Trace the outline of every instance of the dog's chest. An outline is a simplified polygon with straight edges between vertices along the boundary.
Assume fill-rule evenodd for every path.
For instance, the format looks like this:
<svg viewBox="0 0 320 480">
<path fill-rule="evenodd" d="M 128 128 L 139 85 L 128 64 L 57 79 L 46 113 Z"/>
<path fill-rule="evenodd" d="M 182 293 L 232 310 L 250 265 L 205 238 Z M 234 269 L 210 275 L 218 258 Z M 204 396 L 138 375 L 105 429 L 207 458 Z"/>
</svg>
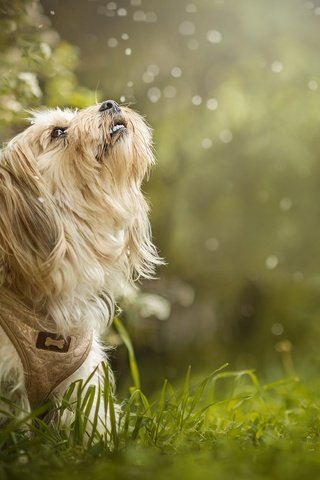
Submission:
<svg viewBox="0 0 320 480">
<path fill-rule="evenodd" d="M 24 381 L 26 390 L 31 408 L 35 408 L 45 402 L 57 386 L 79 368 L 87 357 L 90 351 L 92 342 L 92 331 L 73 332 L 68 336 L 64 337 L 55 332 L 43 330 L 34 315 L 23 310 L 8 306 L 5 302 L 0 302 L 0 325 L 14 346 L 20 358 L 24 371 Z"/>
</svg>

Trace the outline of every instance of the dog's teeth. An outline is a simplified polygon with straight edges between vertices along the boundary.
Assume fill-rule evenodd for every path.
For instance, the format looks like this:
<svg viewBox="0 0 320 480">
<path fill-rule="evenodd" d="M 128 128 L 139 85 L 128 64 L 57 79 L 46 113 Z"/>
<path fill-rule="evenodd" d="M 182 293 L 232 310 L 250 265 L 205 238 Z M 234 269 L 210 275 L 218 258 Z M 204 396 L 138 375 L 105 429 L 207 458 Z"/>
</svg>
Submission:
<svg viewBox="0 0 320 480">
<path fill-rule="evenodd" d="M 120 129 L 124 128 L 124 125 L 123 124 L 120 124 L 113 126 L 111 130 L 110 129 L 110 133 L 114 133 Z"/>
</svg>

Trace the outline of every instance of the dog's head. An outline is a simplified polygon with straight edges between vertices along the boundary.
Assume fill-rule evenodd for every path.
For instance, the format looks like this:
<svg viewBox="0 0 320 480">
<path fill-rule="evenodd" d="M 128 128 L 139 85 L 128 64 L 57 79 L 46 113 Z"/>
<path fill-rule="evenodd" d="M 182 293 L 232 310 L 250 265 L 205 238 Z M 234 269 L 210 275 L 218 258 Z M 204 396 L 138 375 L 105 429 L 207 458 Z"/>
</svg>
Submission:
<svg viewBox="0 0 320 480">
<path fill-rule="evenodd" d="M 95 284 L 98 290 L 109 275 L 116 283 L 121 276 L 130 280 L 137 275 L 148 276 L 159 261 L 151 240 L 147 204 L 140 190 L 141 184 L 153 161 L 150 129 L 139 114 L 126 107 L 120 107 L 115 101 L 107 100 L 98 105 L 77 111 L 55 109 L 35 113 L 30 126 L 11 140 L 0 155 L 0 284 L 4 282 L 19 290 L 25 289 L 28 282 L 36 290 L 45 290 L 51 294 L 75 289 L 76 285 Z"/>
<path fill-rule="evenodd" d="M 107 100 L 99 105 L 76 111 L 58 109 L 36 112 L 31 120 L 32 125 L 8 144 L 7 152 L 23 150 L 24 154 L 33 157 L 40 172 L 46 179 L 48 186 L 55 196 L 65 188 L 62 182 L 72 183 L 79 188 L 81 183 L 91 188 L 94 180 L 103 182 L 103 188 L 111 193 L 113 189 L 126 188 L 132 184 L 139 187 L 146 173 L 154 161 L 151 146 L 151 131 L 140 115 L 128 108 L 119 106 L 114 100 Z M 57 177 L 60 173 L 63 177 L 59 183 Z"/>
</svg>

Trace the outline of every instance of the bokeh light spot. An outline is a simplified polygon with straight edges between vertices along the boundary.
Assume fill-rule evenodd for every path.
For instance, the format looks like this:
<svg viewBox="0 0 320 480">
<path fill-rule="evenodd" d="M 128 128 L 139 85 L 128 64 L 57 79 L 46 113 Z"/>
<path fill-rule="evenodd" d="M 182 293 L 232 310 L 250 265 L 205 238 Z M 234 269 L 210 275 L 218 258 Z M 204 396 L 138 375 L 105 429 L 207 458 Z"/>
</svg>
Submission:
<svg viewBox="0 0 320 480">
<path fill-rule="evenodd" d="M 182 72 L 181 68 L 177 67 L 173 67 L 171 71 L 171 75 L 175 78 L 177 78 L 181 77 L 182 73 Z"/>
<path fill-rule="evenodd" d="M 216 110 L 218 107 L 218 102 L 215 98 L 211 98 L 207 100 L 206 105 L 209 110 Z"/>
<path fill-rule="evenodd" d="M 222 142 L 225 143 L 230 143 L 232 140 L 233 136 L 231 131 L 227 129 L 223 129 L 219 134 L 219 137 Z"/>
<path fill-rule="evenodd" d="M 200 95 L 196 95 L 192 97 L 192 101 L 191 99 L 193 105 L 197 106 L 201 105 L 202 101 L 202 97 Z"/>
<path fill-rule="evenodd" d="M 186 12 L 189 13 L 196 13 L 197 11 L 197 6 L 195 4 L 191 3 L 187 5 L 186 8 Z"/>
<path fill-rule="evenodd" d="M 207 250 L 212 251 L 216 251 L 219 247 L 219 242 L 216 238 L 212 237 L 211 237 L 206 240 L 205 245 L 207 249 Z"/>
<path fill-rule="evenodd" d="M 152 103 L 155 103 L 159 101 L 161 97 L 161 92 L 159 88 L 157 87 L 152 87 L 148 90 L 147 94 L 149 99 Z"/>
<path fill-rule="evenodd" d="M 112 37 L 108 39 L 107 43 L 108 47 L 113 48 L 117 46 L 118 44 L 118 40 L 116 38 Z"/>
<path fill-rule="evenodd" d="M 133 20 L 137 22 L 142 22 L 146 21 L 146 15 L 144 11 L 138 10 L 133 14 Z"/>
<path fill-rule="evenodd" d="M 283 70 L 283 64 L 279 61 L 274 61 L 273 63 L 272 61 L 271 68 L 272 72 L 277 73 L 281 73 Z"/>
<path fill-rule="evenodd" d="M 318 82 L 314 80 L 310 80 L 308 83 L 308 88 L 312 91 L 316 91 L 318 88 Z"/>
<path fill-rule="evenodd" d="M 107 5 L 107 9 L 112 10 L 116 10 L 117 8 L 117 4 L 114 2 L 109 2 Z"/>
<path fill-rule="evenodd" d="M 164 97 L 171 99 L 175 97 L 177 92 L 176 88 L 175 87 L 171 85 L 168 85 L 164 88 L 163 93 Z"/>
<path fill-rule="evenodd" d="M 127 16 L 128 13 L 126 9 L 124 8 L 119 8 L 117 11 L 118 16 L 122 17 Z"/>
<path fill-rule="evenodd" d="M 201 143 L 202 148 L 206 149 L 210 149 L 212 147 L 213 143 L 211 139 L 209 138 L 204 138 Z"/>
<path fill-rule="evenodd" d="M 179 31 L 181 35 L 183 35 L 187 36 L 192 35 L 195 33 L 195 26 L 193 22 L 187 21 L 183 21 L 179 26 Z"/>
<path fill-rule="evenodd" d="M 287 211 L 291 209 L 292 205 L 292 200 L 290 198 L 286 197 L 285 197 L 281 199 L 280 204 L 280 209 L 283 211 Z"/>
<path fill-rule="evenodd" d="M 157 20 L 157 16 L 155 12 L 147 12 L 146 14 L 145 21 L 149 23 L 155 23 Z"/>
<path fill-rule="evenodd" d="M 275 255 L 272 255 L 268 256 L 265 262 L 265 265 L 267 269 L 271 270 L 275 269 L 278 265 L 279 264 L 279 260 L 277 256 Z"/>
<path fill-rule="evenodd" d="M 207 32 L 206 37 L 209 42 L 215 44 L 221 43 L 222 39 L 222 35 L 220 31 L 216 30 L 211 30 Z"/>
<path fill-rule="evenodd" d="M 280 323 L 274 323 L 271 328 L 271 330 L 272 334 L 277 336 L 281 335 L 284 331 L 284 328 L 282 324 Z"/>
</svg>

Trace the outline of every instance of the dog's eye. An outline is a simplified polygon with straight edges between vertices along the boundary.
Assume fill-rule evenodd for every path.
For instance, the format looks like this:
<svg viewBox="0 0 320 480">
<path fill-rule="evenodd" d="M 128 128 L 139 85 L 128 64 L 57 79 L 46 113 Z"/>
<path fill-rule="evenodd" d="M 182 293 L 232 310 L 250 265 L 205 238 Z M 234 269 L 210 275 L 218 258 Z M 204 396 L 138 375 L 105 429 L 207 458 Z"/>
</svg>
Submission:
<svg viewBox="0 0 320 480">
<path fill-rule="evenodd" d="M 52 130 L 51 135 L 52 138 L 58 138 L 66 134 L 66 128 L 58 127 L 57 127 Z"/>
</svg>

